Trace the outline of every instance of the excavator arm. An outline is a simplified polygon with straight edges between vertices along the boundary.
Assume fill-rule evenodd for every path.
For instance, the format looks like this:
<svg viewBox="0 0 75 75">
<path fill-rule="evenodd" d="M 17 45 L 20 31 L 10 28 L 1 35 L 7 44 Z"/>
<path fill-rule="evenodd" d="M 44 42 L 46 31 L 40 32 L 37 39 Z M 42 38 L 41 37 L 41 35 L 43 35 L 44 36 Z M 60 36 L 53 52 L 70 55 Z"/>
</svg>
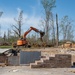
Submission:
<svg viewBox="0 0 75 75">
<path fill-rule="evenodd" d="M 27 34 L 31 31 L 33 30 L 38 33 L 40 33 L 40 39 L 42 40 L 43 35 L 44 37 L 45 32 L 40 31 L 37 29 L 33 27 L 30 27 L 30 29 L 24 33 L 23 38 L 26 39 Z"/>
<path fill-rule="evenodd" d="M 25 39 L 27 35 L 32 29 L 30 28 L 29 30 L 24 33 L 23 38 Z"/>
</svg>

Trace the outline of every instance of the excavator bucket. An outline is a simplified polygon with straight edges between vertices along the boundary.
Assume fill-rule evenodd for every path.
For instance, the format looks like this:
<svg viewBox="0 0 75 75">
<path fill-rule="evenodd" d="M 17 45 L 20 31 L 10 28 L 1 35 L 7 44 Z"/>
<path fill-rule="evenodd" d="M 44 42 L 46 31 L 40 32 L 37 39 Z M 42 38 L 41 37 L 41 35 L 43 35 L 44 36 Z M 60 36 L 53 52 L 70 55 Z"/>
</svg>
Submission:
<svg viewBox="0 0 75 75">
<path fill-rule="evenodd" d="M 45 32 L 40 31 L 40 37 L 41 41 L 43 41 L 42 38 L 45 34 Z"/>
</svg>

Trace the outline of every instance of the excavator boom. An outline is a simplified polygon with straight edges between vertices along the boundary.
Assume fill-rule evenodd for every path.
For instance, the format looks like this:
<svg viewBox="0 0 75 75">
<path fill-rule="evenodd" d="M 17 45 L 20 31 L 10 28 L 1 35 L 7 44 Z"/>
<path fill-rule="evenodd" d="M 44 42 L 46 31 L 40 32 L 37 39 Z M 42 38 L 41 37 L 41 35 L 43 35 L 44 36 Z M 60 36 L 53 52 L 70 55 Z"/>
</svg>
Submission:
<svg viewBox="0 0 75 75">
<path fill-rule="evenodd" d="M 40 37 L 42 41 L 42 37 L 43 37 L 45 33 L 41 31 L 40 31 L 37 29 L 33 27 L 30 27 L 30 29 L 24 33 L 23 38 L 26 39 L 27 34 L 32 30 L 33 30 L 38 33 L 40 33 Z"/>
<path fill-rule="evenodd" d="M 26 35 L 33 29 L 30 28 L 29 30 L 24 33 L 23 38 L 26 38 Z"/>
<path fill-rule="evenodd" d="M 29 27 L 36 32 L 41 32 L 39 30 L 33 27 Z"/>
</svg>

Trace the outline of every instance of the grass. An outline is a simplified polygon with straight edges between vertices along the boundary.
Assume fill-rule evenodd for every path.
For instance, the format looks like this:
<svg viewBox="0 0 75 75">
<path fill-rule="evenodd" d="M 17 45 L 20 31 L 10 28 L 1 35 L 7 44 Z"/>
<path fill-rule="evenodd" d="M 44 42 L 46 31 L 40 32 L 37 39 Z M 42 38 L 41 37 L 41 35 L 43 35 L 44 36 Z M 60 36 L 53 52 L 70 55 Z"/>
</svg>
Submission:
<svg viewBox="0 0 75 75">
<path fill-rule="evenodd" d="M 0 46 L 0 48 L 4 49 L 7 48 L 12 48 L 12 46 Z"/>
</svg>

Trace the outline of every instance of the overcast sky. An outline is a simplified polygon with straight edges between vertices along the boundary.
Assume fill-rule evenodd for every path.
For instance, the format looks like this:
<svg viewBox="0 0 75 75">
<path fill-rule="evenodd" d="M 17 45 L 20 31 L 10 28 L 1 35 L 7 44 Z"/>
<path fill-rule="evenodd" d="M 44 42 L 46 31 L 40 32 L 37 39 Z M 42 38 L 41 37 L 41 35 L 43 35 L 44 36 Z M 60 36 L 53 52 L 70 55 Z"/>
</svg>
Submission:
<svg viewBox="0 0 75 75">
<path fill-rule="evenodd" d="M 0 11 L 3 11 L 4 12 L 2 16 L 0 18 L 0 23 L 2 27 L 2 32 L 7 31 L 8 28 L 11 28 L 11 25 L 14 24 L 15 24 L 14 18 L 17 18 L 18 14 L 18 12 L 20 9 L 23 10 L 23 20 L 24 24 L 22 29 L 24 30 L 22 31 L 26 31 L 30 26 L 35 26 L 33 27 L 41 28 L 39 27 L 40 23 L 41 17 L 43 17 L 43 13 L 44 11 L 40 2 L 40 0 L 0 0 Z M 59 16 L 59 20 L 60 19 L 64 16 L 67 15 L 74 20 L 75 20 L 75 8 L 74 10 L 75 6 L 75 0 L 56 0 L 56 8 L 53 9 L 53 13 L 55 16 L 56 12 Z"/>
</svg>

